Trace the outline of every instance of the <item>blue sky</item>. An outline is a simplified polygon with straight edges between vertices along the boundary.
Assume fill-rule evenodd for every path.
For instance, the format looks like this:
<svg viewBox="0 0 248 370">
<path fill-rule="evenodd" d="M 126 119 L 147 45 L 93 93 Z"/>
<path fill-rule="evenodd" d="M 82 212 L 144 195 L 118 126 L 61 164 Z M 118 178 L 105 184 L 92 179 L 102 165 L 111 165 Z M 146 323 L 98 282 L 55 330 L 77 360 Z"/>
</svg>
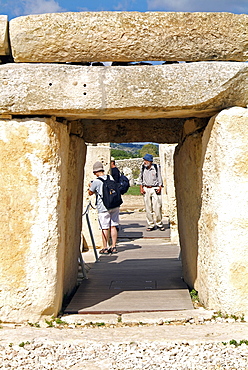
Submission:
<svg viewBox="0 0 248 370">
<path fill-rule="evenodd" d="M 56 12 L 60 12 L 99 11 L 174 11 L 193 12 L 197 11 L 202 12 L 221 12 L 244 13 L 248 13 L 248 0 L 0 0 L 0 14 L 8 15 L 10 19 L 21 15 L 47 13 Z"/>
</svg>

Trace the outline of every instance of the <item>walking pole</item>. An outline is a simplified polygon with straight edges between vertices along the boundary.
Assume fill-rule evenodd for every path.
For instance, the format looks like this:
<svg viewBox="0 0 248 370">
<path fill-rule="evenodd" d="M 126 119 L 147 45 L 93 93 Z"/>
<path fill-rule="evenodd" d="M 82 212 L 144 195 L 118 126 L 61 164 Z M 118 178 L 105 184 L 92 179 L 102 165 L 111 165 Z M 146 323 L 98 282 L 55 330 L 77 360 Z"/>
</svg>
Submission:
<svg viewBox="0 0 248 370">
<path fill-rule="evenodd" d="M 92 230 L 90 223 L 89 216 L 89 210 L 90 206 L 93 208 L 91 204 L 91 202 L 89 202 L 89 203 L 84 214 L 83 215 L 85 214 L 86 216 L 87 225 L 88 227 L 91 240 L 95 256 L 96 261 L 98 261 L 98 256 L 95 243 L 93 235 Z"/>
</svg>

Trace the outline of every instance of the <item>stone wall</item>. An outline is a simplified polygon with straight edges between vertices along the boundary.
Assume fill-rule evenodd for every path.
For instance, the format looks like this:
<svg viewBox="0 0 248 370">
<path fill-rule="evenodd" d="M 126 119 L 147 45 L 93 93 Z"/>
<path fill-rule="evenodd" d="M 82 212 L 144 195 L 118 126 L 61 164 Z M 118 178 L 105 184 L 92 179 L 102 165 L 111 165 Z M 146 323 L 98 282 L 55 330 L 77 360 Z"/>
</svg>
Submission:
<svg viewBox="0 0 248 370">
<path fill-rule="evenodd" d="M 188 284 L 198 290 L 200 298 L 206 307 L 230 314 L 242 315 L 248 313 L 248 300 L 247 296 L 248 282 L 248 249 L 247 245 L 248 205 L 248 182 L 247 159 L 248 135 L 247 136 L 248 110 L 244 108 L 234 107 L 220 113 L 211 119 L 205 130 L 198 130 L 186 136 L 182 144 L 177 148 L 175 165 L 176 179 L 176 189 L 178 204 L 178 214 L 180 241 L 182 250 L 184 278 Z"/>
<path fill-rule="evenodd" d="M 140 169 L 143 163 L 143 158 L 129 158 L 131 159 L 116 160 L 116 165 L 120 171 L 121 172 L 128 177 L 131 182 L 137 184 L 138 182 L 138 178 L 140 171 Z M 154 163 L 159 164 L 160 164 L 160 158 L 158 157 L 154 157 Z M 126 170 L 126 169 L 130 169 L 132 171 L 131 172 Z"/>
</svg>

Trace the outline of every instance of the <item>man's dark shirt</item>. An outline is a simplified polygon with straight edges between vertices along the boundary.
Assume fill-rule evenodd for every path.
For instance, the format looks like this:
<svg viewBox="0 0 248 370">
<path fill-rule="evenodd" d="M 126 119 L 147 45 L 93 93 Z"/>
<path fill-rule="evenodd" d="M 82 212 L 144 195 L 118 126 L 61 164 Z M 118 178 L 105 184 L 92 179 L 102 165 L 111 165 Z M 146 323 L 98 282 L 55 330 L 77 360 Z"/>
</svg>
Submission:
<svg viewBox="0 0 248 370">
<path fill-rule="evenodd" d="M 115 168 L 111 168 L 111 174 L 114 179 L 117 183 L 119 183 L 120 177 L 120 173 L 117 167 L 113 167 Z"/>
</svg>

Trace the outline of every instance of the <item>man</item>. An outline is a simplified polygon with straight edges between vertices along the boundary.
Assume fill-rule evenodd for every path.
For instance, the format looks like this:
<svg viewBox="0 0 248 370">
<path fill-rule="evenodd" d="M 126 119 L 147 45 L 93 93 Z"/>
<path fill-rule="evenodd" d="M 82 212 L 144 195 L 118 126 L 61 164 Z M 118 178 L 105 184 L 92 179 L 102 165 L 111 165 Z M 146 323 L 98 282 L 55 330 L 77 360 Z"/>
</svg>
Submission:
<svg viewBox="0 0 248 370">
<path fill-rule="evenodd" d="M 92 183 L 91 181 L 90 187 L 88 191 L 90 195 L 96 194 L 96 205 L 98 212 L 98 218 L 100 227 L 102 231 L 102 235 L 103 247 L 99 253 L 104 254 L 113 253 L 117 253 L 117 249 L 116 245 L 117 241 L 117 228 L 119 224 L 119 207 L 108 210 L 105 206 L 103 202 L 103 182 L 99 178 L 106 180 L 108 176 L 104 174 L 104 169 L 102 163 L 98 161 L 93 166 L 93 174 L 97 177 Z M 112 242 L 112 247 L 108 246 L 109 231 L 111 236 Z M 113 180 L 112 176 L 109 177 Z"/>
<path fill-rule="evenodd" d="M 157 228 L 162 231 L 166 230 L 165 229 L 162 222 L 162 200 L 161 191 L 163 186 L 161 174 L 160 167 L 153 163 L 153 156 L 150 154 L 146 154 L 143 158 L 144 162 L 141 168 L 139 179 L 140 187 L 140 191 L 144 198 L 146 213 L 147 222 L 148 226 L 146 230 L 149 231 L 155 230 Z"/>
<path fill-rule="evenodd" d="M 118 183 L 120 182 L 120 174 L 119 170 L 116 166 L 115 164 L 115 160 L 111 160 L 111 174 L 115 181 Z"/>
</svg>

